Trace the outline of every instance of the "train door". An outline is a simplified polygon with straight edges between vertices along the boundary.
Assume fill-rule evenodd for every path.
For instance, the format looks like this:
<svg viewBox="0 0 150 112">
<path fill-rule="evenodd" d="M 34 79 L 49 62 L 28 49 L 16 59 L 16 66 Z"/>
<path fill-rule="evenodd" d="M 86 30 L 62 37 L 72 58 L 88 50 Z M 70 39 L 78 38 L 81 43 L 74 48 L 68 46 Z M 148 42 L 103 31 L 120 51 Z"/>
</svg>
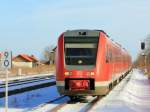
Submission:
<svg viewBox="0 0 150 112">
<path fill-rule="evenodd" d="M 106 46 L 106 64 L 107 72 L 106 70 L 107 75 L 107 79 L 111 80 L 111 79 L 112 75 L 111 77 L 112 71 L 112 65 L 111 67 L 112 63 L 112 50 L 110 45 L 108 43 Z"/>
</svg>

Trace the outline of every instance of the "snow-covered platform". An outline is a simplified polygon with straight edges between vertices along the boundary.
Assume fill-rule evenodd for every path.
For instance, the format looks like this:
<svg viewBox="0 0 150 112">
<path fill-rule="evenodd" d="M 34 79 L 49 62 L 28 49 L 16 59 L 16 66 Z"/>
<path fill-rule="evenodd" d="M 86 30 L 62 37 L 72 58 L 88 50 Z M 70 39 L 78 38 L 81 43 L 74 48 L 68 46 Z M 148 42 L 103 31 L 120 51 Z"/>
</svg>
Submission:
<svg viewBox="0 0 150 112">
<path fill-rule="evenodd" d="M 136 69 L 133 69 L 133 71 L 116 87 L 105 97 L 94 106 L 91 110 L 91 112 L 150 112 L 150 80 L 146 77 L 142 71 Z"/>
</svg>

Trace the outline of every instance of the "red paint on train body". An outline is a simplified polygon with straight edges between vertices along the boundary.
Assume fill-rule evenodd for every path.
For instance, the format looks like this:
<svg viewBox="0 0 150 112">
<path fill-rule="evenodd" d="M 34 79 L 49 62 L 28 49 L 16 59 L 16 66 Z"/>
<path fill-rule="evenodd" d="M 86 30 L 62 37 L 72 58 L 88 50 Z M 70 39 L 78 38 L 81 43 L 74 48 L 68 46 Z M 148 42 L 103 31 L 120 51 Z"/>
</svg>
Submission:
<svg viewBox="0 0 150 112">
<path fill-rule="evenodd" d="M 100 30 L 73 30 L 71 31 L 67 31 L 60 35 L 56 51 L 56 78 L 57 88 L 60 94 L 68 95 L 72 96 L 83 95 L 104 95 L 108 93 L 109 89 L 115 84 L 122 79 L 131 68 L 131 57 L 128 52 L 117 43 L 110 39 L 106 33 L 104 31 Z"/>
</svg>

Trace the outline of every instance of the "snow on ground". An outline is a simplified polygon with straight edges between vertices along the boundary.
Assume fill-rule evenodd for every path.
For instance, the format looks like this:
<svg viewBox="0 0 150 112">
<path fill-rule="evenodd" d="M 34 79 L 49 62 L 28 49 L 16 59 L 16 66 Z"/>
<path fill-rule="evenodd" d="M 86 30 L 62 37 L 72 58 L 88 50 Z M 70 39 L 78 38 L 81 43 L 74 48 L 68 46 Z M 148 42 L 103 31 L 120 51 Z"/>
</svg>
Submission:
<svg viewBox="0 0 150 112">
<path fill-rule="evenodd" d="M 100 101 L 92 108 L 91 112 L 127 112 L 149 112 L 150 110 L 150 81 L 140 70 L 134 69 L 133 72 L 132 72 L 116 87 L 105 97 Z M 130 75 L 131 77 L 129 81 L 129 79 Z M 128 84 L 125 84 L 126 83 Z"/>
<path fill-rule="evenodd" d="M 20 94 L 9 96 L 9 112 L 27 112 L 40 105 L 44 103 L 54 99 L 60 96 L 57 91 L 56 87 L 55 86 L 51 86 L 51 87 L 44 88 L 27 92 Z M 4 98 L 0 98 L 0 112 L 4 112 L 5 107 Z M 57 105 L 60 103 L 56 104 L 58 103 L 54 104 L 51 104 L 52 106 Z M 41 112 L 43 112 L 42 110 Z"/>
</svg>

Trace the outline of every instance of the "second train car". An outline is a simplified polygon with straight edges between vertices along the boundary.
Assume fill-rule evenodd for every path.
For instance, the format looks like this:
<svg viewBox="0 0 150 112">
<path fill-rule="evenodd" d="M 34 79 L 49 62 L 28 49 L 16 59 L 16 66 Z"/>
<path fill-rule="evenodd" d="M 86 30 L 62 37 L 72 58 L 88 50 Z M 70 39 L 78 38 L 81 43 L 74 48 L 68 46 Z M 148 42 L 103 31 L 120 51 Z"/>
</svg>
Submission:
<svg viewBox="0 0 150 112">
<path fill-rule="evenodd" d="M 104 31 L 100 30 L 68 30 L 60 35 L 57 46 L 56 53 L 56 80 L 57 88 L 60 94 L 71 96 L 96 95 L 103 95 L 107 94 L 112 87 L 125 76 L 125 75 L 131 68 L 131 57 L 127 51 L 120 45 L 109 38 L 109 37 Z"/>
</svg>

